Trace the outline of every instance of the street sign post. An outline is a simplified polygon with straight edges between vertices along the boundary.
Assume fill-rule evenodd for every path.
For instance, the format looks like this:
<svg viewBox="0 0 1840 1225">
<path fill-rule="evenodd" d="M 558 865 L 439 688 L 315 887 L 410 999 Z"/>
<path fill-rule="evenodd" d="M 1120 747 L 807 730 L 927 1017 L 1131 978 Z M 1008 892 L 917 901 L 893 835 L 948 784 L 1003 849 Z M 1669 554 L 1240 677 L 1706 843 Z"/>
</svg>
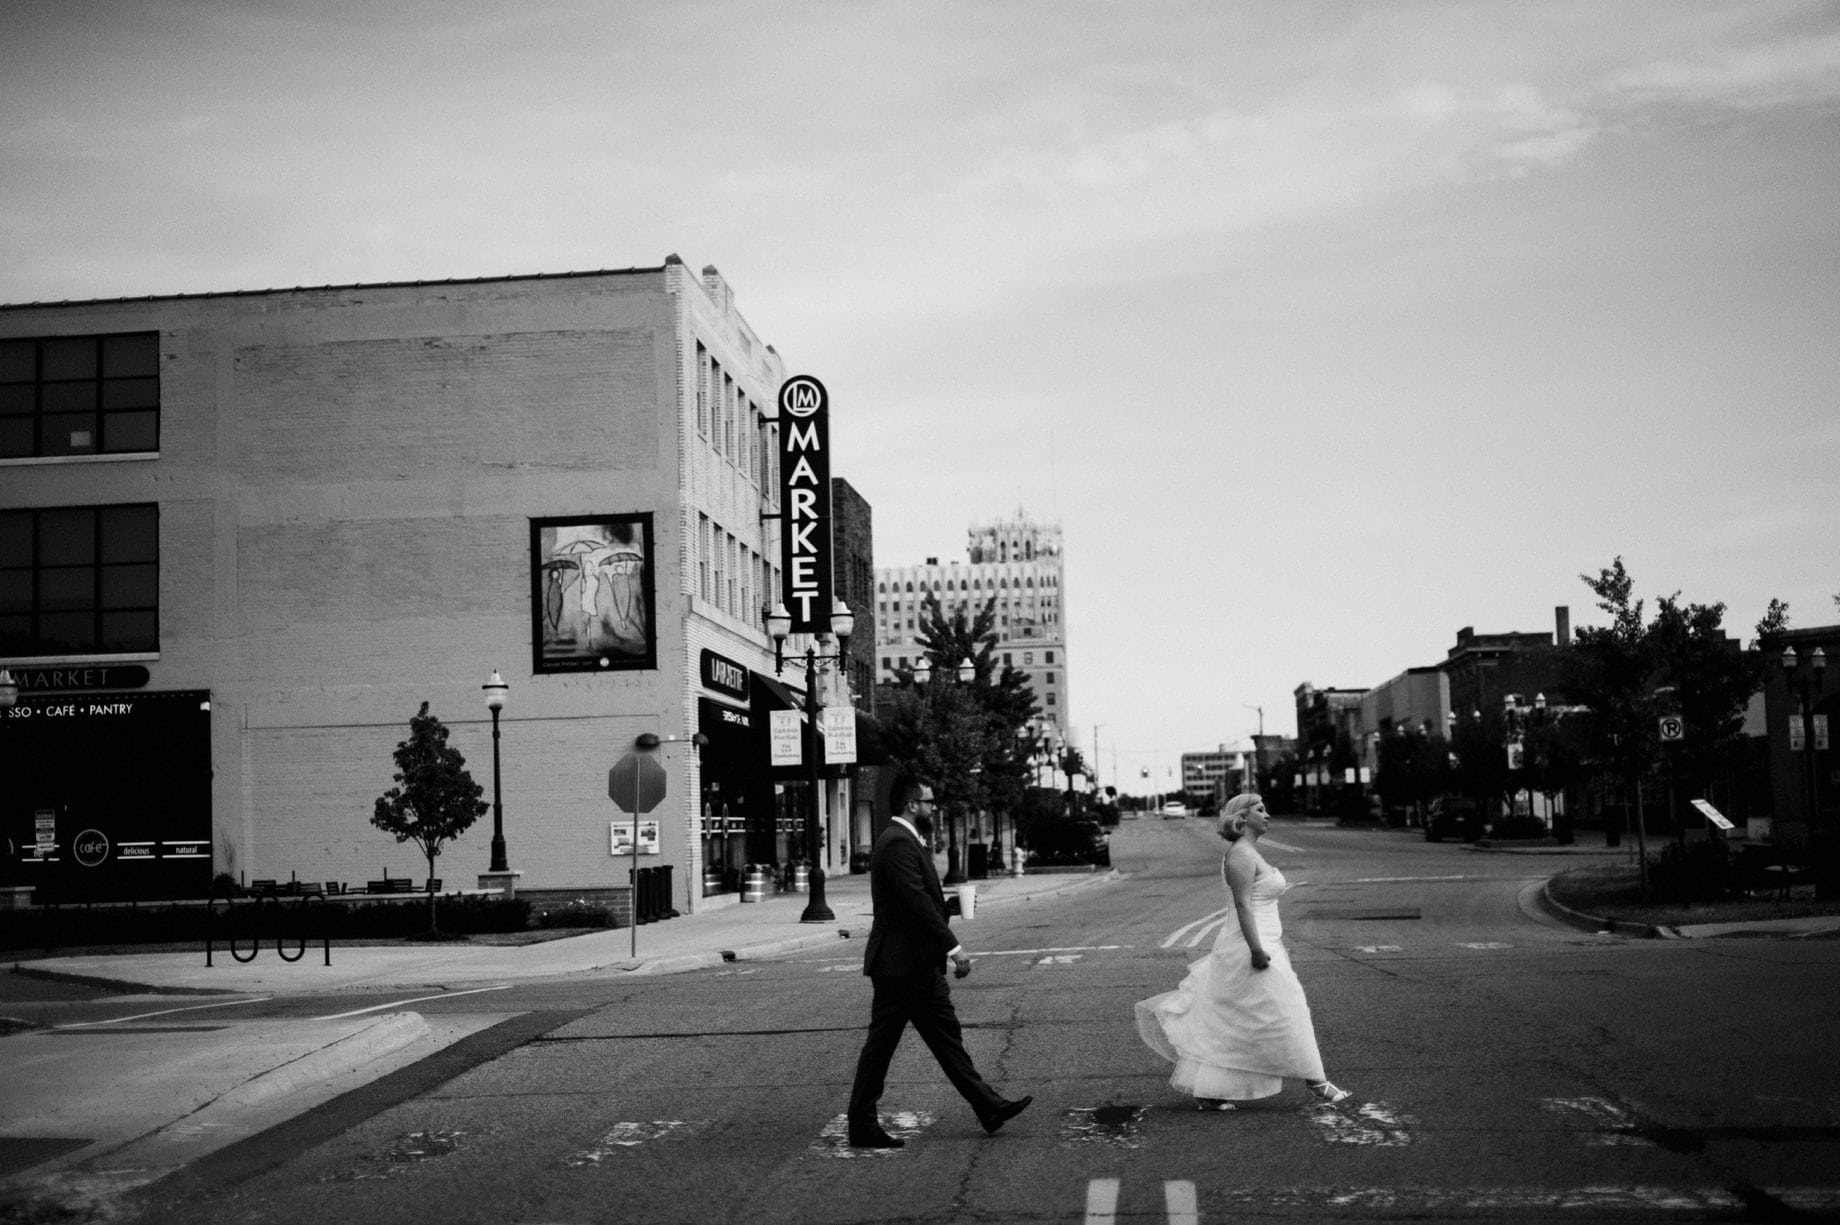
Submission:
<svg viewBox="0 0 1840 1225">
<path fill-rule="evenodd" d="M 638 923 L 638 858 L 640 843 L 639 817 L 657 806 L 666 796 L 668 775 L 652 755 L 629 752 L 619 760 L 609 772 L 609 796 L 621 810 L 633 815 L 631 878 L 631 955 L 636 958 L 636 935 Z"/>
<path fill-rule="evenodd" d="M 1665 715 L 1658 718 L 1659 738 L 1665 742 L 1683 741 L 1685 732 L 1684 721 L 1679 715 Z"/>
</svg>

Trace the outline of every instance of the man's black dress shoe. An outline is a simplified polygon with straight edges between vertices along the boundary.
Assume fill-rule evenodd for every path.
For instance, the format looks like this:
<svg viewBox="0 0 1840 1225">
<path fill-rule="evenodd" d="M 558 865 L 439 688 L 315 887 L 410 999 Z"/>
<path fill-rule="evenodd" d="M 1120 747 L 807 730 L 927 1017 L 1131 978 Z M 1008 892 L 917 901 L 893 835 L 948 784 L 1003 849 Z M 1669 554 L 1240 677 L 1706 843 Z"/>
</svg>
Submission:
<svg viewBox="0 0 1840 1225">
<path fill-rule="evenodd" d="M 991 1114 L 982 1117 L 980 1121 L 988 1134 L 995 1134 L 1004 1123 L 1018 1115 L 1032 1103 L 1032 1095 L 1026 1095 L 1021 1098 L 1006 1102 Z"/>
<path fill-rule="evenodd" d="M 849 1147 L 883 1149 L 896 1149 L 904 1147 L 905 1141 L 890 1135 L 879 1127 L 872 1131 L 851 1129 L 848 1141 Z"/>
</svg>

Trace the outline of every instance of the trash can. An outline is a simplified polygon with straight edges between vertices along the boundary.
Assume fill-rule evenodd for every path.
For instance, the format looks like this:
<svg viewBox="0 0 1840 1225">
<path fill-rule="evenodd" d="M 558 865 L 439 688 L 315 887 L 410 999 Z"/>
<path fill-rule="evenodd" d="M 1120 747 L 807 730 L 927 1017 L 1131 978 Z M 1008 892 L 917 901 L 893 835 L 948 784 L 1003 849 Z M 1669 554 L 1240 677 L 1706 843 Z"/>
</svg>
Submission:
<svg viewBox="0 0 1840 1225">
<path fill-rule="evenodd" d="M 703 896 L 707 897 L 722 893 L 722 873 L 720 868 L 713 865 L 705 866 L 703 877 Z"/>
<path fill-rule="evenodd" d="M 768 892 L 768 873 L 765 867 L 751 864 L 747 869 L 740 901 L 744 903 L 754 903 L 763 901 Z"/>
<path fill-rule="evenodd" d="M 789 891 L 796 893 L 803 893 L 808 892 L 810 869 L 806 863 L 801 862 L 791 866 Z"/>
<path fill-rule="evenodd" d="M 985 879 L 989 876 L 988 845 L 982 842 L 973 842 L 968 845 L 967 875 L 974 880 Z"/>
<path fill-rule="evenodd" d="M 974 884 L 961 884 L 956 886 L 960 917 L 969 921 L 975 917 L 976 887 Z"/>
</svg>

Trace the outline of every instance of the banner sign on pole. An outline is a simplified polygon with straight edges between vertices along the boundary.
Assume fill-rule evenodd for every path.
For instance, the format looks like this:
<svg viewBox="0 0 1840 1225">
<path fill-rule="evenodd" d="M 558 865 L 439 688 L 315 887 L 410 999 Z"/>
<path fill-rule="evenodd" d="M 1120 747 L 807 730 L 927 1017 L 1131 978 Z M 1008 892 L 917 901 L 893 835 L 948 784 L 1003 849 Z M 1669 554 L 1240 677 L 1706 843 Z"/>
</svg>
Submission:
<svg viewBox="0 0 1840 1225">
<path fill-rule="evenodd" d="M 825 747 L 825 760 L 827 764 L 853 764 L 857 758 L 856 722 L 854 708 L 849 706 L 831 706 L 822 708 L 820 718 Z"/>
<path fill-rule="evenodd" d="M 1791 752 L 1800 752 L 1804 750 L 1806 741 L 1803 716 L 1798 712 L 1791 712 L 1788 719 L 1789 733 L 1789 745 Z"/>
<path fill-rule="evenodd" d="M 770 712 L 770 762 L 772 766 L 795 766 L 801 764 L 802 758 L 800 728 L 802 720 L 800 712 L 795 710 L 775 710 Z"/>
<path fill-rule="evenodd" d="M 1811 718 L 1813 723 L 1813 734 L 1816 751 L 1826 751 L 1829 747 L 1829 731 L 1828 714 L 1813 714 Z"/>
<path fill-rule="evenodd" d="M 787 380 L 779 392 L 779 440 L 783 603 L 791 617 L 791 633 L 827 633 L 830 629 L 832 592 L 832 512 L 831 479 L 828 455 L 828 395 L 821 381 L 803 374 Z"/>
</svg>

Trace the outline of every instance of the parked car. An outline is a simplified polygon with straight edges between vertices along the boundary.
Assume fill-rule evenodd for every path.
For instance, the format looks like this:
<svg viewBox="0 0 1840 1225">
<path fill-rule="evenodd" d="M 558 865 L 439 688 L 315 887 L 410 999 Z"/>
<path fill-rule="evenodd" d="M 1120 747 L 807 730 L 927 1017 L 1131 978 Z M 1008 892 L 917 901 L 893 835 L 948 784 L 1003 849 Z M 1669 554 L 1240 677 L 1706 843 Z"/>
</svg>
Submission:
<svg viewBox="0 0 1840 1225">
<path fill-rule="evenodd" d="M 1467 841 L 1481 837 L 1483 830 L 1481 813 L 1477 802 L 1466 797 L 1447 796 L 1432 800 L 1425 817 L 1425 839 L 1434 843 L 1448 836 Z"/>
<path fill-rule="evenodd" d="M 1178 819 L 1185 818 L 1188 814 L 1186 806 L 1179 802 L 1167 802 L 1160 808 L 1160 815 L 1166 819 Z"/>
</svg>

